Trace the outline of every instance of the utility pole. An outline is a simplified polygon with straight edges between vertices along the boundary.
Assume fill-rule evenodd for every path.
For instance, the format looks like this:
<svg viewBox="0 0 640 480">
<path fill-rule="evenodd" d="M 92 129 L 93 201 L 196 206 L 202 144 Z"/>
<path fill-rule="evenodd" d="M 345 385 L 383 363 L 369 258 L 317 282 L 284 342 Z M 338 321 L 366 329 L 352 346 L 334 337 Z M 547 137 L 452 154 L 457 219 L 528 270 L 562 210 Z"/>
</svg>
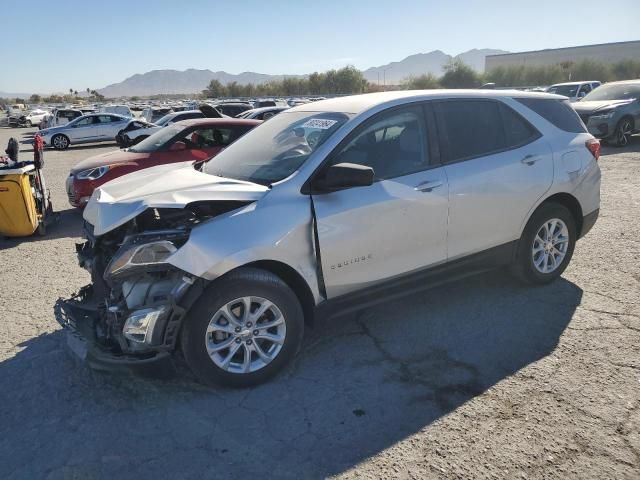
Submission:
<svg viewBox="0 0 640 480">
<path fill-rule="evenodd" d="M 383 82 L 384 90 L 386 90 L 386 71 L 390 69 L 392 67 L 388 67 L 384 69 L 383 70 Z"/>
</svg>

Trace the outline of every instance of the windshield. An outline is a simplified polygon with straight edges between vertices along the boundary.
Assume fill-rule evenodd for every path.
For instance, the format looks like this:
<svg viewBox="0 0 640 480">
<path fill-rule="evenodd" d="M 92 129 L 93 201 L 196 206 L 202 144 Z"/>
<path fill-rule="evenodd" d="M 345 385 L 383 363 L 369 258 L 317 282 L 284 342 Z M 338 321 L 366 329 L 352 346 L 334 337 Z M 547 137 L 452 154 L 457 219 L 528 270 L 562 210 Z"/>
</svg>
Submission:
<svg viewBox="0 0 640 480">
<path fill-rule="evenodd" d="M 624 84 L 615 84 L 603 85 L 594 90 L 583 98 L 582 101 L 592 101 L 615 100 L 627 100 L 640 98 L 640 83 L 626 83 Z"/>
<path fill-rule="evenodd" d="M 323 143 L 349 119 L 345 113 L 301 112 L 284 112 L 262 124 L 245 135 L 207 163 L 204 170 L 208 174 L 268 185 L 286 178 L 300 168 L 314 150 Z"/>
<path fill-rule="evenodd" d="M 174 113 L 170 113 L 170 114 L 165 115 L 162 117 L 156 122 L 154 123 L 158 126 L 163 126 L 167 123 L 174 117 Z"/>
<path fill-rule="evenodd" d="M 558 85 L 556 86 L 551 86 L 547 91 L 548 93 L 560 95 L 568 97 L 574 97 L 576 96 L 579 85 Z"/>
<path fill-rule="evenodd" d="M 133 147 L 129 148 L 129 152 L 140 153 L 149 153 L 157 151 L 161 147 L 172 138 L 185 128 L 177 125 L 170 125 L 172 126 L 165 127 L 154 133 Z"/>
</svg>

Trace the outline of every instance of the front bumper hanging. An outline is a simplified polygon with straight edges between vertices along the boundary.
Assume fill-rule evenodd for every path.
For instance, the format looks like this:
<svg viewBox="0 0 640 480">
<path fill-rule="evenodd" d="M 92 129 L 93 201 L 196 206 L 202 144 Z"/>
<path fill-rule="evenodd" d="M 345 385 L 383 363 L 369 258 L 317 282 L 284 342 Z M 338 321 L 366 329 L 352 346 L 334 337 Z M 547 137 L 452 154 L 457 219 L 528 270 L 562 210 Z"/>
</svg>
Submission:
<svg viewBox="0 0 640 480">
<path fill-rule="evenodd" d="M 169 351 L 155 351 L 135 355 L 118 352 L 115 348 L 109 348 L 101 344 L 98 339 L 98 330 L 100 323 L 100 311 L 96 306 L 84 301 L 81 294 L 68 299 L 59 299 L 54 306 L 55 319 L 66 331 L 66 342 L 71 352 L 82 362 L 97 370 L 110 371 L 129 371 L 134 370 L 140 373 L 151 373 L 155 374 L 163 370 L 175 370 Z"/>
</svg>

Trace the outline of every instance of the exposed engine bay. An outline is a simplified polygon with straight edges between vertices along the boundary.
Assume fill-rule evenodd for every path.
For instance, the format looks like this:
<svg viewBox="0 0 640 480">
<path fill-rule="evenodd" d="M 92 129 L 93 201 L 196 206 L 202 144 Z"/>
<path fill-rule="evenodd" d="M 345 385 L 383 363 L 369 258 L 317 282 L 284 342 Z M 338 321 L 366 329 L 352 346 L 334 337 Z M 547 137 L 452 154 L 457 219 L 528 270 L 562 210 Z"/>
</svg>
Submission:
<svg viewBox="0 0 640 480">
<path fill-rule="evenodd" d="M 174 349 L 181 321 L 187 309 L 204 288 L 205 281 L 170 265 L 166 260 L 186 242 L 192 229 L 209 219 L 252 203 L 251 201 L 201 201 L 191 203 L 182 208 L 149 208 L 135 218 L 100 236 L 94 236 L 92 224 L 85 222 L 84 230 L 87 241 L 76 245 L 79 265 L 91 273 L 91 283 L 71 299 L 57 302 L 56 313 L 59 322 L 89 340 L 103 352 L 111 356 L 135 356 L 141 359 L 150 358 Z"/>
</svg>

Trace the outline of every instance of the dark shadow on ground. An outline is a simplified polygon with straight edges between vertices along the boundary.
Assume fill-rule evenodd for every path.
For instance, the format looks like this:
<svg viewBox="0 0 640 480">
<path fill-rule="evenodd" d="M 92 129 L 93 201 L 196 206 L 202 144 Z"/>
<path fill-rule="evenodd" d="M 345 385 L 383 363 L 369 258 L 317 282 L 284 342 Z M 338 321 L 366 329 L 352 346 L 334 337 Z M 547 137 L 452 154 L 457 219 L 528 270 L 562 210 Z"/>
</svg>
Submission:
<svg viewBox="0 0 640 480">
<path fill-rule="evenodd" d="M 63 238 L 78 237 L 82 237 L 82 211 L 74 208 L 70 208 L 62 211 L 54 211 L 55 220 L 47 229 L 46 235 L 40 236 L 37 232 L 30 236 L 26 237 L 19 237 L 7 238 L 0 236 L 0 251 L 12 248 L 20 244 Z"/>
<path fill-rule="evenodd" d="M 0 363 L 0 432 L 0 478 L 173 478 L 190 479 L 213 478 L 321 478 L 340 473 L 414 434 L 507 377 L 552 353 L 583 295 L 579 287 L 563 279 L 543 288 L 523 288 L 499 271 L 463 281 L 347 316 L 325 321 L 307 334 L 303 351 L 283 374 L 270 383 L 248 390 L 207 389 L 184 379 L 153 381 L 137 377 L 96 373 L 78 365 L 65 348 L 63 332 L 58 331 L 25 341 L 16 355 Z M 17 313 L 14 322 L 27 321 Z"/>
</svg>

